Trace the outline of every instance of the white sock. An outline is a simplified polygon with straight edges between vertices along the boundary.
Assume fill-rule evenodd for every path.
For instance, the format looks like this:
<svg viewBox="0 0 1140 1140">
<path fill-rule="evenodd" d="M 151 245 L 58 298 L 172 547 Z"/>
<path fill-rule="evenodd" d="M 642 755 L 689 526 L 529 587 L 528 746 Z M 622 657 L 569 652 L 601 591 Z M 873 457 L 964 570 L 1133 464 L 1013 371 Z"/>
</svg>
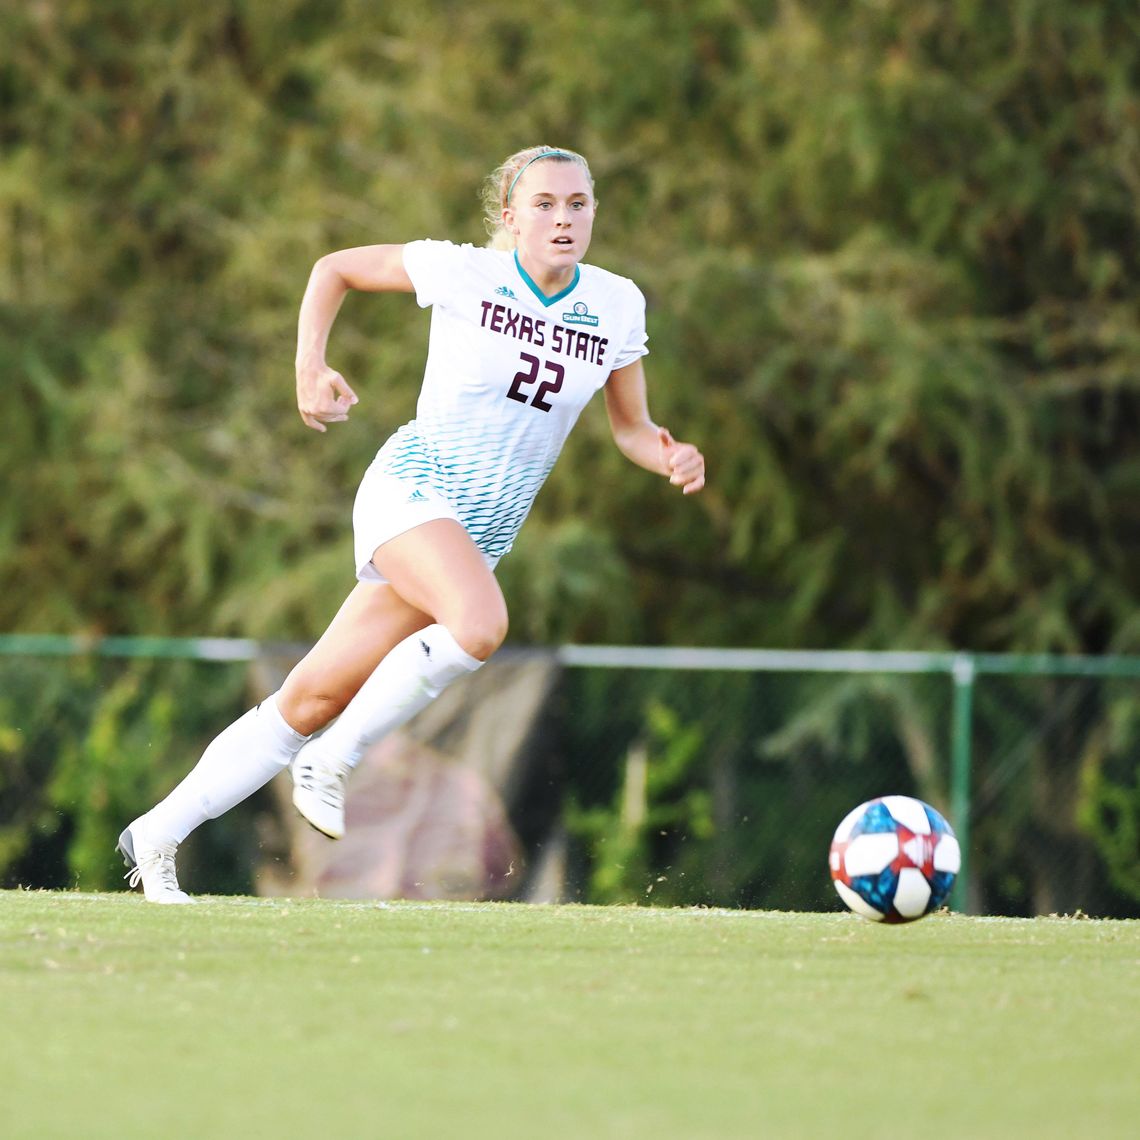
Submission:
<svg viewBox="0 0 1140 1140">
<path fill-rule="evenodd" d="M 151 842 L 182 842 L 190 832 L 208 819 L 217 818 L 254 793 L 291 762 L 296 753 L 308 738 L 294 731 L 280 714 L 274 694 L 236 720 L 212 741 L 197 764 L 171 793 L 145 815 L 145 833 Z"/>
<path fill-rule="evenodd" d="M 368 747 L 407 721 L 431 702 L 455 679 L 480 667 L 483 662 L 465 652 L 444 625 L 433 624 L 401 641 L 384 658 L 341 714 L 311 745 L 324 760 L 354 769 Z"/>
</svg>

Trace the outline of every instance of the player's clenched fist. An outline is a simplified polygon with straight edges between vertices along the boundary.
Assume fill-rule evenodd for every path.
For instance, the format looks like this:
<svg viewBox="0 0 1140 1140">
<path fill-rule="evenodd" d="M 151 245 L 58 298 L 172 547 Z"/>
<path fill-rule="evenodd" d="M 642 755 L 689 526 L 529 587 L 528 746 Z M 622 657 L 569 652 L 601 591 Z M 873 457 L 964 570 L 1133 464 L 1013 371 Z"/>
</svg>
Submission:
<svg viewBox="0 0 1140 1140">
<path fill-rule="evenodd" d="M 297 398 L 300 415 L 305 424 L 316 431 L 325 432 L 327 424 L 346 421 L 351 407 L 358 402 L 358 398 L 341 374 L 326 365 L 313 369 L 297 369 Z"/>
</svg>

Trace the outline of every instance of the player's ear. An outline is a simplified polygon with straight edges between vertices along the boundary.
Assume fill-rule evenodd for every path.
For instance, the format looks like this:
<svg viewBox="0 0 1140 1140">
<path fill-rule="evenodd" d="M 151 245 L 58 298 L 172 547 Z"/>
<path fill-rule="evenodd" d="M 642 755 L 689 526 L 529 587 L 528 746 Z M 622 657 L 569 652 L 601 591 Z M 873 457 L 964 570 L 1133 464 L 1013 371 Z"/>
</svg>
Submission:
<svg viewBox="0 0 1140 1140">
<path fill-rule="evenodd" d="M 503 228 L 508 232 L 514 234 L 518 234 L 518 229 L 516 224 L 514 211 L 512 207 L 508 206 L 502 208 L 501 216 Z"/>
</svg>

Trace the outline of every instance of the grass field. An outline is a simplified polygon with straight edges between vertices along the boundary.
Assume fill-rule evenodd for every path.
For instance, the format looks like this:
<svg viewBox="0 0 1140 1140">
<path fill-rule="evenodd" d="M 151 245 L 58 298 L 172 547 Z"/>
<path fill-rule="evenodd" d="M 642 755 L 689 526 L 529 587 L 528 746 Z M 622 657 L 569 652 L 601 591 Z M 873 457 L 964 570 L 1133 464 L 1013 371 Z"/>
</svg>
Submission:
<svg viewBox="0 0 1140 1140">
<path fill-rule="evenodd" d="M 218 898 L 183 908 L 150 907 L 133 894 L 0 892 L 1 1137 L 21 1137 L 455 1137 L 537 1138 L 870 1137 L 903 1131 L 930 1137 L 1133 1137 L 1140 1133 L 1140 923 L 1061 919 L 991 920 L 939 915 L 908 927 L 882 929 L 847 915 L 494 904 L 394 904 Z"/>
</svg>

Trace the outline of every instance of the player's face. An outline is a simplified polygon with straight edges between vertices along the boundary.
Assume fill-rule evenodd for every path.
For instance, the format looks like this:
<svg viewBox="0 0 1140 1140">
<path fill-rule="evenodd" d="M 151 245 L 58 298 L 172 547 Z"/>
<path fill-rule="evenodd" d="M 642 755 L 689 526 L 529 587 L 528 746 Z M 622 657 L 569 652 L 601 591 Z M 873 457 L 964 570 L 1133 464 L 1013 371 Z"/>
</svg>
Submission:
<svg viewBox="0 0 1140 1140">
<path fill-rule="evenodd" d="M 540 161 L 533 164 L 523 173 L 512 194 L 512 204 L 503 210 L 504 222 L 515 234 L 520 259 L 528 271 L 549 278 L 569 276 L 575 266 L 585 255 L 591 239 L 595 205 L 588 175 L 576 162 Z"/>
</svg>

